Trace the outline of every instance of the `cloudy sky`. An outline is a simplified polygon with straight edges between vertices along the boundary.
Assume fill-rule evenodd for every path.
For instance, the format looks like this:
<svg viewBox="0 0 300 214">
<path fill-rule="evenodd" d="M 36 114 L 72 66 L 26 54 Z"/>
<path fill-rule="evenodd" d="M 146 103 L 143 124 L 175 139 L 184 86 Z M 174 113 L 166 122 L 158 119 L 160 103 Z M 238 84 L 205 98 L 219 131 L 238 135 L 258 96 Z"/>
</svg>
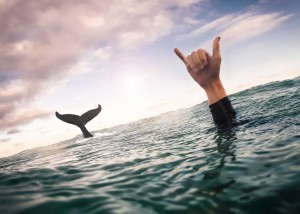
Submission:
<svg viewBox="0 0 300 214">
<path fill-rule="evenodd" d="M 72 138 L 80 133 L 79 129 L 64 123 L 55 118 L 54 112 L 80 114 L 101 104 L 103 108 L 102 113 L 87 125 L 90 131 L 97 130 L 197 104 L 205 100 L 205 94 L 188 75 L 183 64 L 176 57 L 173 50 L 176 46 L 186 54 L 201 47 L 211 51 L 213 38 L 218 35 L 222 36 L 221 45 L 222 58 L 221 77 L 229 94 L 257 85 L 276 80 L 292 78 L 300 75 L 300 47 L 299 43 L 300 33 L 300 1 L 296 0 L 155 0 L 148 1 L 134 0 L 17 0 L 0 0 L 0 157 L 8 156 L 26 149 L 54 143 Z"/>
</svg>

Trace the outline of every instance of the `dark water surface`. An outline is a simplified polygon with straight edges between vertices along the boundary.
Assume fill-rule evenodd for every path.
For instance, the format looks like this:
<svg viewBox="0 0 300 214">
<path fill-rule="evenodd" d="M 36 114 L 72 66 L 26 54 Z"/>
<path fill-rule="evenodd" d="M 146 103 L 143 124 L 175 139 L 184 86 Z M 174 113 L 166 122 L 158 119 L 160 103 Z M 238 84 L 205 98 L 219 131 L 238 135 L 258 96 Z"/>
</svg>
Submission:
<svg viewBox="0 0 300 214">
<path fill-rule="evenodd" d="M 230 96 L 237 113 L 237 124 L 228 132 L 221 132 L 214 126 L 206 101 L 193 107 L 172 112 L 124 125 L 95 132 L 96 137 L 83 140 L 81 136 L 53 145 L 30 150 L 7 158 L 0 159 L 0 213 L 130 213 L 192 213 L 300 213 L 300 77 L 292 80 L 271 83 L 246 90 Z"/>
</svg>

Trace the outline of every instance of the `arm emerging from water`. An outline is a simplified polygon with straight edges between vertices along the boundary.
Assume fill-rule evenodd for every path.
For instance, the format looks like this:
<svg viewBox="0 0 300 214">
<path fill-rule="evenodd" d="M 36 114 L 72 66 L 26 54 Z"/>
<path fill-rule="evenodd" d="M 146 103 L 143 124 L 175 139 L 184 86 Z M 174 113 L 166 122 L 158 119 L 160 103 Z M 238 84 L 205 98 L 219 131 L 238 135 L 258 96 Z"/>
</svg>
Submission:
<svg viewBox="0 0 300 214">
<path fill-rule="evenodd" d="M 207 96 L 210 109 L 215 123 L 218 124 L 231 125 L 233 117 L 235 116 L 235 112 L 227 95 L 220 78 L 221 55 L 220 50 L 220 37 L 216 37 L 213 43 L 213 54 L 211 55 L 203 49 L 199 49 L 186 56 L 177 48 L 173 49 L 176 54 L 183 62 L 186 66 L 187 70 L 191 76 L 205 91 Z"/>
</svg>

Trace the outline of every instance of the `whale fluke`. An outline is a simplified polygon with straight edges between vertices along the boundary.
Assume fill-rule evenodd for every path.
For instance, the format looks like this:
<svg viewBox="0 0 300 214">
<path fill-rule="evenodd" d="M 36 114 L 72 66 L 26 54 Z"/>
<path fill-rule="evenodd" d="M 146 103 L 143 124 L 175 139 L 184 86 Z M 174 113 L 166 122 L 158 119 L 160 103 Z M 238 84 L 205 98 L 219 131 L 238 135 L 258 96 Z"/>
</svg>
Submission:
<svg viewBox="0 0 300 214">
<path fill-rule="evenodd" d="M 97 105 L 99 106 L 95 109 L 90 110 L 85 113 L 81 115 L 81 119 L 84 124 L 86 124 L 99 114 L 102 108 L 101 109 L 101 105 Z"/>
<path fill-rule="evenodd" d="M 85 138 L 92 137 L 94 136 L 86 129 L 85 125 L 100 113 L 102 108 L 101 105 L 98 105 L 98 107 L 94 109 L 88 111 L 80 116 L 72 114 L 60 114 L 57 112 L 55 112 L 57 118 L 67 123 L 69 123 L 75 125 L 81 129 L 82 133 Z"/>
</svg>

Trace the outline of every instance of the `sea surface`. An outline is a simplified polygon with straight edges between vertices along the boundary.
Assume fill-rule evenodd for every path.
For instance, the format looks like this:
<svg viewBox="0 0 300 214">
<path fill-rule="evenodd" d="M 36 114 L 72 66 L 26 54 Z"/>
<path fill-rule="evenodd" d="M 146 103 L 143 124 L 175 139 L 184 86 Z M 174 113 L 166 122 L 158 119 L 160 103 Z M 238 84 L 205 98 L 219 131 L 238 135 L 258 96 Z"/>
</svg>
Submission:
<svg viewBox="0 0 300 214">
<path fill-rule="evenodd" d="M 300 77 L 294 79 L 262 85 L 231 95 L 230 99 L 237 112 L 236 122 L 232 128 L 226 131 L 218 129 L 214 124 L 206 101 L 193 107 L 172 112 L 107 129 L 94 132 L 95 138 L 83 139 L 81 135 L 53 145 L 25 151 L 13 156 L 0 159 L 0 214 L 19 213 L 40 213 L 44 214 L 71 213 L 123 213 L 127 214 L 180 213 L 194 214 L 235 213 L 268 214 L 279 213 L 300 214 Z"/>
</svg>

